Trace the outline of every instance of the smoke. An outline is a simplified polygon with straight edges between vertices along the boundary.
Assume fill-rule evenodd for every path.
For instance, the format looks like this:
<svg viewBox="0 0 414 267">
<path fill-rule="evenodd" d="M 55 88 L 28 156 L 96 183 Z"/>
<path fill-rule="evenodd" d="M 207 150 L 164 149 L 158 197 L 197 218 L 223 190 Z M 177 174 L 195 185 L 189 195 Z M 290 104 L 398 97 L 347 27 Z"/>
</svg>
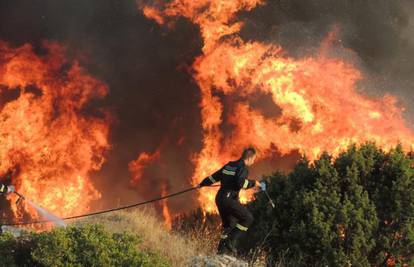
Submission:
<svg viewBox="0 0 414 267">
<path fill-rule="evenodd" d="M 112 128 L 111 144 L 112 149 L 107 156 L 107 161 L 100 172 L 94 174 L 94 183 L 103 196 L 103 201 L 96 204 L 96 208 L 110 207 L 161 195 L 162 184 L 167 183 L 167 192 L 176 191 L 188 186 L 194 168 L 190 157 L 201 149 L 201 127 L 199 107 L 199 92 L 189 69 L 196 57 L 201 54 L 201 42 L 198 28 L 185 19 L 178 19 L 174 28 L 164 28 L 149 20 L 138 11 L 134 0 L 117 1 L 109 0 L 78 0 L 66 1 L 44 0 L 19 0 L 9 1 L 1 0 L 0 5 L 0 39 L 16 46 L 31 42 L 41 54 L 41 40 L 55 40 L 65 45 L 73 56 L 81 59 L 81 63 L 90 72 L 108 85 L 109 94 L 105 101 L 98 102 L 94 105 L 110 109 L 116 121 Z M 241 33 L 242 38 L 281 44 L 290 56 L 301 56 L 314 53 L 333 26 L 338 26 L 340 39 L 338 45 L 342 51 L 353 51 L 346 54 L 358 63 L 369 79 L 366 94 L 379 95 L 388 92 L 396 94 L 407 108 L 407 119 L 414 112 L 412 91 L 414 82 L 414 62 L 409 57 L 414 53 L 414 39 L 412 35 L 414 24 L 414 5 L 408 1 L 398 0 L 360 1 L 334 0 L 269 0 L 266 4 L 258 7 L 252 11 L 239 13 L 245 23 Z M 142 182 L 135 186 L 131 185 L 128 164 L 142 152 L 155 153 L 158 149 L 163 156 L 151 168 L 145 171 Z M 276 166 L 287 170 L 298 155 L 294 154 L 259 166 L 260 170 L 272 171 Z M 168 203 L 176 213 L 195 206 L 195 196 L 190 194 L 189 199 L 177 198 Z"/>
</svg>

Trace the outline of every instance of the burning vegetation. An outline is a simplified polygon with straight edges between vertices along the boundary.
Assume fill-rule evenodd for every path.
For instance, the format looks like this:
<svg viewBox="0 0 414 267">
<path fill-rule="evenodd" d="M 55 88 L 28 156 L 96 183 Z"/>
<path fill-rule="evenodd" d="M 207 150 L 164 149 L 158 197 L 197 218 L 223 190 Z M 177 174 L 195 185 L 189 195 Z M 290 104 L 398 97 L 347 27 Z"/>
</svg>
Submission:
<svg viewBox="0 0 414 267">
<path fill-rule="evenodd" d="M 252 206 L 260 222 L 249 240 L 257 246 L 265 236 L 268 244 L 282 252 L 294 248 L 289 256 L 293 258 L 305 251 L 311 257 L 302 259 L 307 264 L 318 264 L 323 257 L 328 263 L 341 250 L 340 265 L 355 263 L 386 265 L 406 264 L 412 257 L 413 213 L 412 150 L 414 134 L 406 98 L 392 86 L 408 84 L 408 101 L 412 100 L 413 64 L 406 57 L 414 52 L 412 34 L 414 6 L 402 1 L 381 0 L 373 13 L 371 5 L 346 1 L 189 0 L 125 1 L 62 1 L 44 0 L 36 14 L 41 20 L 52 18 L 47 27 L 39 27 L 41 34 L 32 33 L 32 14 L 24 14 L 17 0 L 7 8 L 0 8 L 6 26 L 0 28 L 0 176 L 5 184 L 13 184 L 18 192 L 53 213 L 62 217 L 86 213 L 108 207 L 155 198 L 193 186 L 231 160 L 238 158 L 243 147 L 252 146 L 258 150 L 258 168 L 252 171 L 255 177 L 277 169 L 291 170 L 290 174 L 274 174 L 269 191 L 283 211 L 269 214 L 265 208 L 268 202 L 248 191 L 239 196 L 244 204 L 257 197 Z M 173 228 L 177 218 L 192 226 L 217 219 L 214 199 L 217 188 L 204 188 L 188 198 L 163 199 L 156 204 L 168 230 Z M 26 203 L 15 205 L 15 195 L 0 200 L 2 219 L 19 222 L 40 218 Z M 371 82 L 370 64 L 382 67 L 383 80 Z M 310 30 L 312 42 L 302 42 L 291 29 Z M 265 38 L 251 29 L 281 32 L 279 38 Z M 372 32 L 361 17 L 383 31 L 377 36 L 360 36 Z M 279 17 L 267 27 L 269 12 L 276 8 Z M 20 28 L 13 24 L 17 13 L 26 19 Z M 200 206 L 195 219 L 183 213 Z M 76 13 L 85 16 L 82 20 L 70 16 Z M 382 21 L 391 21 L 389 28 L 383 26 Z M 295 36 L 286 41 L 286 31 Z M 320 24 L 329 25 L 319 32 Z M 66 8 L 74 2 L 75 9 Z M 81 6 L 89 12 L 79 12 Z M 362 39 L 373 39 L 361 44 Z M 397 83 L 384 82 L 395 79 Z M 303 156 L 310 160 L 298 160 Z"/>
<path fill-rule="evenodd" d="M 341 45 L 341 24 L 332 27 L 313 53 L 292 56 L 283 44 L 242 37 L 246 15 L 271 3 L 261 0 L 210 1 L 174 0 L 170 1 L 138 1 L 138 11 L 134 3 L 134 17 L 139 12 L 145 16 L 141 18 L 151 30 L 158 31 L 163 28 L 175 34 L 174 29 L 187 27 L 200 35 L 199 50 L 188 56 L 184 65 L 172 64 L 180 72 L 187 70 L 192 76 L 198 107 L 181 109 L 188 117 L 172 115 L 172 123 L 159 118 L 168 117 L 166 112 L 178 108 L 166 100 L 172 96 L 182 99 L 190 98 L 188 91 L 180 94 L 181 83 L 172 89 L 164 84 L 154 86 L 170 88 L 171 95 L 154 96 L 164 109 L 158 110 L 157 102 L 143 103 L 152 96 L 143 94 L 127 104 L 157 110 L 145 115 L 146 110 L 138 110 L 136 118 L 125 120 L 128 125 L 121 128 L 122 136 L 109 141 L 109 131 L 112 121 L 107 108 L 97 108 L 96 101 L 105 98 L 116 99 L 118 85 L 109 78 L 117 75 L 115 71 L 99 70 L 97 61 L 87 66 L 101 75 L 90 75 L 83 66 L 84 55 L 76 59 L 68 55 L 65 46 L 75 46 L 67 39 L 60 44 L 50 41 L 40 45 L 12 45 L 2 41 L 0 46 L 1 126 L 0 174 L 9 174 L 18 191 L 58 215 L 74 215 L 89 211 L 95 200 L 102 200 L 110 208 L 121 193 L 128 192 L 123 202 L 135 200 L 138 191 L 142 199 L 163 195 L 191 184 L 195 185 L 226 162 L 239 156 L 241 147 L 252 145 L 258 149 L 261 162 L 270 162 L 273 170 L 275 159 L 293 155 L 294 160 L 304 154 L 313 161 L 325 150 L 335 156 L 351 144 L 372 141 L 387 150 L 400 142 L 405 149 L 411 149 L 414 135 L 408 123 L 403 119 L 404 108 L 396 96 L 390 93 L 375 97 L 364 93 L 365 74 L 353 60 L 354 52 Z M 158 207 L 169 225 L 175 215 L 200 205 L 205 212 L 215 212 L 214 197 L 216 189 L 203 189 L 195 201 L 164 200 Z M 36 215 L 27 208 L 16 208 L 14 204 L 2 203 L 14 212 L 7 215 L 17 220 Z M 103 170 L 106 153 L 113 144 L 118 164 Z M 119 72 L 118 80 L 128 80 L 138 72 L 131 74 L 132 64 L 126 64 L 128 69 Z M 109 181 L 101 184 L 92 180 L 91 173 L 98 172 Z M 251 192 L 241 196 L 244 203 L 252 198 Z M 114 117 L 119 117 L 118 123 L 122 125 L 125 115 L 114 113 Z M 156 75 L 168 81 L 168 70 Z M 113 54 L 121 54 L 123 49 L 106 49 Z M 117 178 L 124 183 L 119 188 L 112 185 Z M 185 130 L 189 120 L 197 126 Z M 147 54 L 148 47 L 135 49 Z M 165 50 L 168 56 L 181 53 Z M 145 128 L 146 133 L 141 135 L 132 130 L 140 131 Z M 109 12 L 117 12 L 115 8 L 108 7 Z M 117 106 L 128 106 L 119 100 Z M 266 172 L 260 169 L 255 174 L 260 175 Z M 143 86 L 153 88 L 150 81 Z M 186 75 L 180 82 L 189 82 Z M 121 85 L 132 89 L 131 83 Z M 120 139 L 132 140 L 121 144 Z M 139 60 L 128 54 L 129 59 Z M 109 200 L 101 199 L 104 194 Z M 138 125 L 136 130 L 131 124 Z"/>
<path fill-rule="evenodd" d="M 103 112 L 98 116 L 88 115 L 89 103 L 95 99 L 103 98 L 107 93 L 107 88 L 103 83 L 89 75 L 75 60 L 67 60 L 65 56 L 65 48 L 55 43 L 49 42 L 44 43 L 42 56 L 35 53 L 29 44 L 14 48 L 3 42 L 0 45 L 0 83 L 1 87 L 0 134 L 0 174 L 10 174 L 12 184 L 16 185 L 18 192 L 31 198 L 30 199 L 60 216 L 71 214 L 79 214 L 89 211 L 91 202 L 100 198 L 101 194 L 95 188 L 90 178 L 90 173 L 100 169 L 105 159 L 104 154 L 110 145 L 108 141 L 109 117 Z M 21 221 L 28 216 L 36 218 L 38 213 L 22 205 L 16 206 L 12 201 L 11 207 L 16 221 Z M 2 212 L 7 211 L 6 207 L 2 207 Z"/>
<path fill-rule="evenodd" d="M 238 156 L 241 147 L 251 144 L 259 150 L 259 157 L 263 160 L 271 158 L 276 154 L 284 155 L 297 151 L 313 160 L 325 150 L 335 155 L 354 143 L 361 144 L 368 141 L 374 141 L 386 150 L 399 143 L 408 150 L 414 141 L 414 132 L 407 125 L 402 116 L 404 109 L 399 106 L 395 96 L 388 94 L 380 98 L 369 97 L 361 93 L 357 84 L 364 79 L 362 74 L 351 61 L 335 56 L 332 43 L 338 39 L 336 26 L 320 45 L 319 51 L 314 55 L 301 58 L 288 57 L 280 45 L 253 41 L 244 41 L 238 34 L 244 24 L 237 19 L 236 14 L 241 11 L 248 11 L 265 2 L 258 0 L 221 1 L 197 1 L 175 0 L 167 2 L 159 1 L 157 5 L 139 5 L 145 15 L 158 23 L 173 27 L 177 17 L 185 17 L 198 26 L 203 40 L 202 54 L 198 56 L 193 65 L 193 76 L 200 90 L 201 99 L 200 103 L 203 133 L 203 147 L 192 159 L 195 169 L 192 178 L 193 185 L 219 168 L 229 160 Z M 214 199 L 215 189 L 201 191 L 199 202 L 206 211 L 215 211 Z M 270 99 L 268 107 L 255 104 L 254 99 Z M 244 202 L 251 199 L 251 195 L 246 194 L 241 197 Z"/>
</svg>

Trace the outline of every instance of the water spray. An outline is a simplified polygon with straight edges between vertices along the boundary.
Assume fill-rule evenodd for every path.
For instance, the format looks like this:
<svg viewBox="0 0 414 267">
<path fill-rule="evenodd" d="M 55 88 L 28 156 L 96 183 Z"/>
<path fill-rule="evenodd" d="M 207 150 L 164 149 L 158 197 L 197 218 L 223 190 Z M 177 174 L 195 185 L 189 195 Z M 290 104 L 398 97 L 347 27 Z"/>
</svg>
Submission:
<svg viewBox="0 0 414 267">
<path fill-rule="evenodd" d="M 32 207 L 37 211 L 40 216 L 44 217 L 48 220 L 52 222 L 58 227 L 66 227 L 66 224 L 62 219 L 48 211 L 39 205 L 35 203 L 21 194 L 15 191 L 14 192 L 18 197 L 18 199 L 16 201 L 16 205 L 18 205 L 23 200 L 24 200 Z"/>
</svg>

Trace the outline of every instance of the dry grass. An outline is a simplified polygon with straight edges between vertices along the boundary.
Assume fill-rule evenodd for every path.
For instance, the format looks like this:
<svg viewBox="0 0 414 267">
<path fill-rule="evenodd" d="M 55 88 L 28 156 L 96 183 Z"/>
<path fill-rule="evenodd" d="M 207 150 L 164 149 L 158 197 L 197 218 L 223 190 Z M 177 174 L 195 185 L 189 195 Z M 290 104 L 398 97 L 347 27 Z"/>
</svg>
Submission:
<svg viewBox="0 0 414 267">
<path fill-rule="evenodd" d="M 215 254 L 217 244 L 219 239 L 220 231 L 219 226 L 215 220 L 208 220 L 201 222 L 196 219 L 186 227 L 178 230 L 176 232 L 168 230 L 162 218 L 151 208 L 144 209 L 132 209 L 93 216 L 71 222 L 74 226 L 81 226 L 85 224 L 96 223 L 104 225 L 109 231 L 116 232 L 120 232 L 127 231 L 136 234 L 141 237 L 142 241 L 139 248 L 146 251 L 157 252 L 163 257 L 169 260 L 171 266 L 188 266 L 191 261 L 197 256 L 202 255 L 210 256 Z M 265 254 L 260 249 L 253 254 L 255 255 L 250 254 L 243 258 L 249 262 L 249 266 L 257 267 L 258 266 L 266 266 Z M 283 263 L 275 266 L 283 267 Z"/>
<path fill-rule="evenodd" d="M 172 266 L 186 266 L 193 257 L 202 254 L 208 254 L 212 250 L 207 248 L 212 248 L 215 244 L 215 240 L 210 240 L 199 235 L 195 236 L 179 234 L 168 231 L 162 219 L 159 218 L 152 209 L 118 211 L 116 212 L 94 216 L 85 219 L 77 220 L 72 224 L 79 225 L 90 223 L 99 223 L 105 225 L 109 231 L 118 232 L 128 231 L 136 234 L 142 238 L 142 243 L 140 249 L 156 252 L 169 260 Z"/>
</svg>

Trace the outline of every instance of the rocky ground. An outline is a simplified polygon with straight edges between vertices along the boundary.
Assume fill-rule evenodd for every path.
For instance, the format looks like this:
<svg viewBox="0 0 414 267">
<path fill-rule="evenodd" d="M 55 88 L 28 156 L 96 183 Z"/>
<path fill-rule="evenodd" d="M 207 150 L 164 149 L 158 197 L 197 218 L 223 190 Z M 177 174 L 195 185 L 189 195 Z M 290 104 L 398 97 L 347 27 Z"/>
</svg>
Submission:
<svg viewBox="0 0 414 267">
<path fill-rule="evenodd" d="M 231 256 L 225 255 L 216 255 L 212 256 L 198 256 L 191 262 L 190 267 L 248 267 L 248 263 Z"/>
</svg>

